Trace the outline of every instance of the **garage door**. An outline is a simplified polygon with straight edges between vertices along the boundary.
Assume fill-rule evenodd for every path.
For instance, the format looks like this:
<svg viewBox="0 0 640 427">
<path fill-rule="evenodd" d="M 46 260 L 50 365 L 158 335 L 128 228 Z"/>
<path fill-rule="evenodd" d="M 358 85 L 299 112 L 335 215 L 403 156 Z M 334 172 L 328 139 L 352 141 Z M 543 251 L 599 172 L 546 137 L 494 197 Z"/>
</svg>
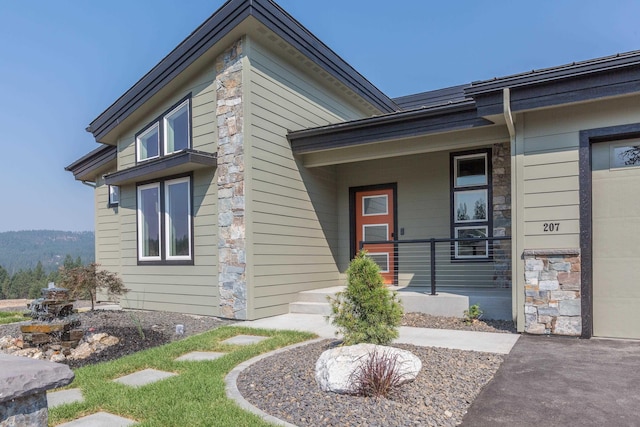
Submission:
<svg viewBox="0 0 640 427">
<path fill-rule="evenodd" d="M 625 338 L 640 338 L 640 139 L 614 142 L 592 144 L 592 167 L 593 263 L 593 336 Z"/>
</svg>

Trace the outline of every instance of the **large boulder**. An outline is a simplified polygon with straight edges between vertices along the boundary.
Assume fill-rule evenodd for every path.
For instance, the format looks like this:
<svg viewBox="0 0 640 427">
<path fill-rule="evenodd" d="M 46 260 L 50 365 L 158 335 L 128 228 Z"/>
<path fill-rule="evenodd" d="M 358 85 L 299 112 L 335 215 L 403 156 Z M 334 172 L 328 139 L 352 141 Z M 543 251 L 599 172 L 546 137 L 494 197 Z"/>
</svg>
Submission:
<svg viewBox="0 0 640 427">
<path fill-rule="evenodd" d="M 397 358 L 396 363 L 402 383 L 413 381 L 417 376 L 422 366 L 420 359 L 411 352 L 396 348 L 371 344 L 357 344 L 357 345 L 337 347 L 326 351 L 322 353 L 316 364 L 315 374 L 316 380 L 322 390 L 343 394 L 352 394 L 357 391 L 352 381 L 353 373 L 375 353 L 379 356 L 384 355 L 388 358 Z"/>
</svg>

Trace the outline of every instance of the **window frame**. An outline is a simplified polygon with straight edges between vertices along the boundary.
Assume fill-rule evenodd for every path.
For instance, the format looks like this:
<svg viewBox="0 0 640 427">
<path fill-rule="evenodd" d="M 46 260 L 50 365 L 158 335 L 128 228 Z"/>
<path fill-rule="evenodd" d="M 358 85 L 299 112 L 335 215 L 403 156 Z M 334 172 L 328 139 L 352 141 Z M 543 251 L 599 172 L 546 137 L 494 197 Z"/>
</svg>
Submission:
<svg viewBox="0 0 640 427">
<path fill-rule="evenodd" d="M 366 196 L 362 196 L 362 216 L 365 217 L 389 215 L 389 204 L 388 195 L 386 194 L 381 194 L 383 195 Z M 385 200 L 385 212 L 368 214 L 365 211 L 365 200 L 367 199 L 382 198 L 382 196 Z"/>
<path fill-rule="evenodd" d="M 116 185 L 108 185 L 108 207 L 112 208 L 113 207 L 118 207 L 119 205 L 120 193 L 120 187 Z M 115 201 L 113 195 L 116 194 L 116 200 Z"/>
<path fill-rule="evenodd" d="M 191 148 L 191 129 L 190 99 L 187 98 L 166 113 L 162 116 L 163 130 L 163 135 L 164 151 L 165 155 L 171 154 L 187 149 Z M 169 118 L 176 113 L 186 105 L 187 117 L 187 147 L 178 150 L 168 151 L 168 140 L 167 136 L 168 134 Z"/>
<path fill-rule="evenodd" d="M 162 196 L 162 186 L 160 182 L 153 182 L 136 186 L 136 199 L 137 231 L 136 235 L 137 245 L 138 262 L 146 262 L 144 263 L 161 261 L 163 252 L 162 225 L 162 206 L 161 202 Z M 158 243 L 158 256 L 147 256 L 143 255 L 143 217 L 141 209 L 141 195 L 143 191 L 151 188 L 158 188 L 158 193 L 157 202 L 159 206 L 158 211 Z"/>
<path fill-rule="evenodd" d="M 193 230 L 192 221 L 192 203 L 191 188 L 192 186 L 190 177 L 182 177 L 164 181 L 163 185 L 164 191 L 164 208 L 163 212 L 164 216 L 164 224 L 165 234 L 163 240 L 165 244 L 165 259 L 168 261 L 191 261 L 193 254 L 193 236 L 191 230 Z M 171 246 L 170 241 L 171 236 L 170 225 L 172 221 L 168 208 L 169 202 L 169 193 L 168 188 L 174 184 L 183 183 L 186 182 L 188 186 L 187 192 L 189 200 L 187 207 L 187 217 L 189 233 L 189 245 L 188 243 L 189 254 L 185 256 L 183 255 L 170 255 Z"/>
<path fill-rule="evenodd" d="M 469 229 L 486 228 L 486 238 L 491 238 L 493 235 L 493 206 L 492 183 L 492 148 L 484 148 L 480 149 L 472 150 L 461 152 L 450 152 L 450 234 L 452 239 L 457 239 L 459 230 Z M 486 195 L 486 202 L 485 206 L 487 219 L 482 220 L 457 220 L 457 198 L 456 196 L 469 191 L 484 191 Z M 458 171 L 458 161 L 461 159 L 470 159 L 483 157 L 485 161 L 485 173 L 486 177 L 483 184 L 457 185 Z M 459 245 L 457 241 L 452 242 L 451 247 L 451 261 L 467 262 L 471 261 L 476 262 L 485 262 L 492 261 L 493 256 L 490 250 L 489 242 L 487 239 L 486 244 L 486 255 L 474 256 L 459 255 Z"/>
<path fill-rule="evenodd" d="M 159 179 L 155 179 L 150 181 L 142 182 L 136 184 L 136 219 L 137 265 L 194 265 L 195 256 L 194 253 L 194 225 L 193 208 L 194 204 L 193 185 L 193 174 L 182 174 Z M 188 202 L 189 256 L 168 256 L 170 248 L 169 241 L 170 233 L 168 229 L 167 199 L 168 195 L 167 188 L 172 183 L 181 182 L 188 182 Z M 150 188 L 156 186 L 159 188 L 160 246 L 159 250 L 160 256 L 156 257 L 143 257 L 141 252 L 142 250 L 142 226 L 141 222 L 140 191 L 141 188 Z"/>
<path fill-rule="evenodd" d="M 192 94 L 189 93 L 146 125 L 138 132 L 135 135 L 136 164 L 140 164 L 150 160 L 159 158 L 188 149 L 193 148 L 192 125 Z M 168 152 L 167 153 L 166 131 L 167 121 L 167 117 L 174 113 L 186 104 L 187 106 L 187 148 Z M 158 128 L 158 155 L 153 157 L 149 157 L 142 159 L 140 158 L 141 150 L 140 144 L 141 138 L 154 128 Z"/>
</svg>

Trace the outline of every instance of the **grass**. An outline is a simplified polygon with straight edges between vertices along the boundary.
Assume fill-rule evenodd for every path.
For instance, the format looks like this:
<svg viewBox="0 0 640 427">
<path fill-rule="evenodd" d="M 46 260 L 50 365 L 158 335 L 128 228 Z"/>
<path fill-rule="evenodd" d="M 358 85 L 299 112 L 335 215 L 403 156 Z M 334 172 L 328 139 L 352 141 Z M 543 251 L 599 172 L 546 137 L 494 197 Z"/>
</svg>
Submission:
<svg viewBox="0 0 640 427">
<path fill-rule="evenodd" d="M 25 318 L 22 312 L 0 312 L 0 325 L 14 323 L 23 321 L 28 319 Z"/>
<path fill-rule="evenodd" d="M 238 364 L 255 356 L 281 347 L 314 338 L 314 334 L 289 331 L 278 331 L 226 326 L 165 345 L 140 352 L 113 361 L 75 369 L 75 380 L 66 388 L 81 388 L 85 401 L 56 407 L 49 411 L 49 425 L 51 426 L 97 412 L 104 411 L 135 420 L 142 426 L 263 426 L 270 425 L 257 416 L 241 409 L 231 400 L 227 398 L 225 392 L 224 377 Z M 177 376 L 138 388 L 134 388 L 111 381 L 114 379 L 146 368 L 150 368 L 177 373 Z M 175 358 L 192 351 L 209 351 L 228 352 L 225 356 L 212 361 L 176 362 Z M 222 341 L 239 334 L 267 336 L 271 338 L 257 344 L 246 346 L 220 344 Z"/>
</svg>

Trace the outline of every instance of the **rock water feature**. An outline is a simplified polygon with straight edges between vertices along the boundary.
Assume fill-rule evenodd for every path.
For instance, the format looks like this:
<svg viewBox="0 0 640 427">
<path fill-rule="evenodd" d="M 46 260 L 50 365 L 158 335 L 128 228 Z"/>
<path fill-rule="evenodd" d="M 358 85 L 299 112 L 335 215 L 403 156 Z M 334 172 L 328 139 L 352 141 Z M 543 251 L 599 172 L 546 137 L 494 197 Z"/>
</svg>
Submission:
<svg viewBox="0 0 640 427">
<path fill-rule="evenodd" d="M 60 351 L 66 355 L 70 354 L 71 350 L 78 345 L 84 334 L 77 316 L 73 311 L 73 301 L 70 297 L 67 289 L 55 287 L 54 283 L 50 283 L 48 287 L 42 290 L 42 298 L 37 299 L 28 305 L 33 321 L 20 327 L 23 341 L 23 348 L 37 347 L 43 351 L 51 350 Z"/>
</svg>

